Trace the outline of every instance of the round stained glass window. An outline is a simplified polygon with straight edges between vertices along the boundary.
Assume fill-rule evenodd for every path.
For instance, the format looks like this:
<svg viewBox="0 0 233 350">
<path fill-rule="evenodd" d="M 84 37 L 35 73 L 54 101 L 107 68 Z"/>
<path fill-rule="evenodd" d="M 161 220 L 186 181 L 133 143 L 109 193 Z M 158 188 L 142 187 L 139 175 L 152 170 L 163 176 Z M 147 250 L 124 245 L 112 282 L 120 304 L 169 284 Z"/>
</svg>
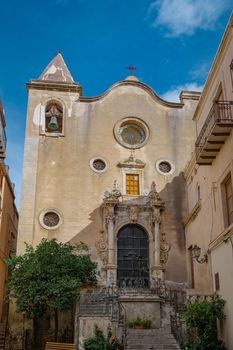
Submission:
<svg viewBox="0 0 233 350">
<path fill-rule="evenodd" d="M 108 168 L 108 162 L 103 158 L 98 156 L 93 158 L 89 161 L 90 168 L 95 172 L 100 174 L 105 172 Z"/>
<path fill-rule="evenodd" d="M 93 162 L 93 168 L 97 170 L 98 171 L 103 171 L 106 167 L 106 166 L 105 162 L 101 159 L 95 159 Z"/>
<path fill-rule="evenodd" d="M 45 209 L 41 212 L 39 217 L 39 221 L 42 227 L 46 229 L 55 229 L 59 227 L 62 223 L 63 219 L 61 214 L 59 213 L 57 209 L 52 209 L 52 208 L 50 209 Z"/>
<path fill-rule="evenodd" d="M 114 128 L 114 134 L 117 141 L 123 146 L 127 148 L 135 149 L 144 146 L 148 139 L 149 135 L 149 129 L 147 125 L 141 120 L 137 118 L 131 117 L 129 117 L 124 119 L 117 122 Z"/>
<path fill-rule="evenodd" d="M 175 167 L 173 163 L 165 159 L 161 159 L 156 162 L 155 166 L 158 172 L 162 175 L 169 175 L 175 172 Z"/>
<path fill-rule="evenodd" d="M 57 213 L 53 212 L 49 212 L 45 213 L 45 214 L 43 218 L 43 221 L 44 225 L 50 227 L 54 227 L 58 225 L 60 220 L 59 215 Z"/>
<path fill-rule="evenodd" d="M 121 127 L 119 133 L 123 141 L 128 144 L 134 146 L 134 145 L 138 145 L 144 142 L 145 140 L 145 133 L 143 129 L 139 126 L 135 124 L 126 124 Z"/>
</svg>

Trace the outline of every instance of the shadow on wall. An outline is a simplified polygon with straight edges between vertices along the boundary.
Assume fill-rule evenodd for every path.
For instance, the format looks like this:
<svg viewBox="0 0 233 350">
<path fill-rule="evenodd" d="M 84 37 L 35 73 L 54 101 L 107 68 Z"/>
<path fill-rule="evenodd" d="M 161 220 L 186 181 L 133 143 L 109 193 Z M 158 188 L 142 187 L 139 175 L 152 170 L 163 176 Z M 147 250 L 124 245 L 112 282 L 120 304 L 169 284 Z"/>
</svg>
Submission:
<svg viewBox="0 0 233 350">
<path fill-rule="evenodd" d="M 188 211 L 185 180 L 182 171 L 178 176 L 174 177 L 171 182 L 166 184 L 162 191 L 159 194 L 165 204 L 165 208 L 162 213 L 161 232 L 166 233 L 166 240 L 170 243 L 171 247 L 169 254 L 168 260 L 165 266 L 165 279 L 177 282 L 187 282 L 186 260 L 185 239 L 185 235 L 183 223 Z M 70 242 L 72 245 L 82 241 L 88 245 L 93 259 L 100 261 L 95 243 L 102 238 L 101 233 L 104 229 L 104 224 L 102 218 L 102 211 L 101 206 L 90 213 L 90 218 L 89 216 L 90 223 L 82 230 L 73 237 Z M 127 201 L 127 205 L 131 203 L 135 204 L 135 200 Z M 139 196 L 138 204 L 140 205 L 142 200 Z"/>
</svg>

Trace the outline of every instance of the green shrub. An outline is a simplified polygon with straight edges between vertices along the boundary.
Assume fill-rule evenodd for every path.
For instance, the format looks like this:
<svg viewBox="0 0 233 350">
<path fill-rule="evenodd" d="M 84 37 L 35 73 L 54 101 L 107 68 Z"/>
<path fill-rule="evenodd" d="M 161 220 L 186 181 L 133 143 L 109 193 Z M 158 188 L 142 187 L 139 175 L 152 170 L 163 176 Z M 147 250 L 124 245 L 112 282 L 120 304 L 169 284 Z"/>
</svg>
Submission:
<svg viewBox="0 0 233 350">
<path fill-rule="evenodd" d="M 112 331 L 110 327 L 108 327 L 108 330 L 107 337 L 104 336 L 103 331 L 101 328 L 96 325 L 95 328 L 95 333 L 93 337 L 91 337 L 87 338 L 84 342 L 84 349 L 87 350 L 124 350 L 124 347 L 119 341 L 112 333 Z"/>
<path fill-rule="evenodd" d="M 150 329 L 152 324 L 152 321 L 148 319 L 142 319 L 138 317 L 137 319 L 129 321 L 128 324 L 129 328 L 134 328 L 134 326 L 141 326 L 145 329 Z"/>
<path fill-rule="evenodd" d="M 195 350 L 222 350 L 226 349 L 222 341 L 218 340 L 217 335 L 217 321 L 222 321 L 225 319 L 224 310 L 224 306 L 225 302 L 219 295 L 214 295 L 210 300 L 206 300 L 191 302 L 187 305 L 187 309 L 183 315 L 183 318 L 186 324 L 187 328 L 189 332 L 196 335 L 192 341 L 192 344 L 189 344 L 188 348 Z"/>
</svg>

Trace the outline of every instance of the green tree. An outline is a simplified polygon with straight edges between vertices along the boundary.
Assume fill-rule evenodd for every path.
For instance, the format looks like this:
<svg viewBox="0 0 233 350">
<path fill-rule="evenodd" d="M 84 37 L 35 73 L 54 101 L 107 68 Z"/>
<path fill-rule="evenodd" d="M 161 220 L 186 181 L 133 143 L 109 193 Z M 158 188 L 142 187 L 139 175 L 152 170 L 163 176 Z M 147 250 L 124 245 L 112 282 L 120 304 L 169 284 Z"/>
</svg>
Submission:
<svg viewBox="0 0 233 350">
<path fill-rule="evenodd" d="M 219 295 L 215 295 L 208 300 L 198 300 L 194 302 L 190 302 L 187 306 L 187 308 L 183 316 L 184 321 L 185 320 L 188 330 L 192 333 L 196 334 L 189 348 L 196 350 L 224 350 L 226 349 L 223 343 L 218 339 L 217 330 L 217 321 L 222 321 L 225 319 L 224 310 L 224 306 L 225 302 Z"/>
<path fill-rule="evenodd" d="M 34 346 L 37 347 L 36 334 L 36 320 L 40 319 L 46 314 L 54 315 L 55 325 L 55 341 L 57 341 L 58 333 L 58 312 L 62 310 L 67 310 L 71 309 L 80 293 L 80 289 L 83 285 L 96 283 L 97 267 L 96 263 L 92 261 L 88 252 L 88 248 L 82 242 L 79 246 L 75 246 L 68 243 L 61 243 L 54 239 L 50 240 L 43 239 L 39 245 L 35 248 L 30 245 L 26 244 L 26 251 L 23 255 L 10 257 L 7 261 L 10 272 L 8 286 L 9 294 L 8 292 L 9 299 L 15 299 L 16 303 L 16 311 L 25 315 L 25 317 L 33 319 L 34 329 Z"/>
</svg>

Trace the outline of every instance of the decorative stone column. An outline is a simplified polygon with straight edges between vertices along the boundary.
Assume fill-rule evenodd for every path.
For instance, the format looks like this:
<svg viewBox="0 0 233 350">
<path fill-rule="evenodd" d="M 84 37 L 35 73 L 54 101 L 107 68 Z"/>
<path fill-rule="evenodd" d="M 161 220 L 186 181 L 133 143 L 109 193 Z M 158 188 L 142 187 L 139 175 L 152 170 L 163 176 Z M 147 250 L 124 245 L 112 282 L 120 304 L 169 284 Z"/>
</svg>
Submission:
<svg viewBox="0 0 233 350">
<path fill-rule="evenodd" d="M 164 203 L 159 196 L 158 191 L 157 193 L 155 182 L 153 182 L 152 181 L 151 190 L 148 195 L 149 199 L 149 203 L 151 208 L 151 221 L 153 226 L 154 238 L 154 247 L 153 252 L 154 254 L 153 259 L 154 257 L 153 264 L 151 270 L 151 278 L 159 278 L 163 279 L 163 275 L 164 269 L 161 263 L 161 256 L 160 252 L 161 252 L 160 232 L 161 216 L 161 212 L 164 208 Z"/>
<path fill-rule="evenodd" d="M 104 212 L 104 218 L 106 227 L 107 235 L 107 263 L 105 267 L 107 274 L 107 284 L 111 284 L 116 283 L 116 276 L 117 266 L 115 262 L 115 252 L 116 248 L 115 245 L 114 228 L 116 215 L 115 212 L 115 207 L 118 202 L 121 195 L 120 191 L 117 188 L 116 182 L 114 182 L 114 186 L 111 192 L 106 191 L 104 194 L 103 205 L 102 205 Z"/>
</svg>

